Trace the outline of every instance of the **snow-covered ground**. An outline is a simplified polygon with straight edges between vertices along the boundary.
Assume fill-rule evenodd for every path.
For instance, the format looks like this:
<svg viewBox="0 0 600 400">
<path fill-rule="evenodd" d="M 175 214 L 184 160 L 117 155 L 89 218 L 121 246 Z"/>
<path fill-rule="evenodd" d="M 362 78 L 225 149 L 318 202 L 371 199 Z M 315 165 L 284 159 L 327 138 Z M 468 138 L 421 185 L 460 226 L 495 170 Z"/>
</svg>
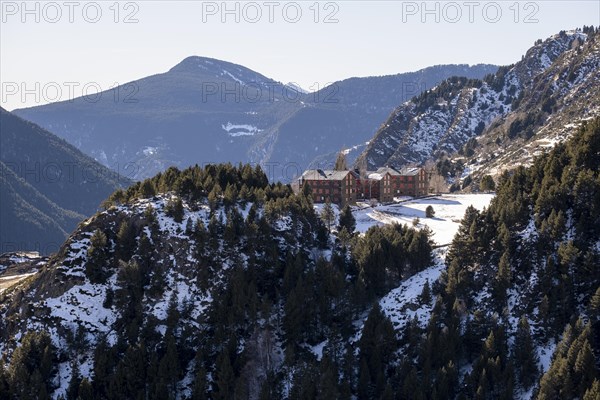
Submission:
<svg viewBox="0 0 600 400">
<path fill-rule="evenodd" d="M 445 267 L 441 259 L 436 257 L 438 261 L 436 265 L 422 271 L 403 281 L 401 285 L 391 291 L 379 301 L 382 310 L 391 321 L 396 331 L 401 331 L 412 319 L 416 317 L 418 322 L 421 327 L 425 327 L 430 318 L 430 316 L 433 306 L 433 299 L 427 304 L 420 304 L 420 296 L 427 281 L 430 286 L 438 279 Z"/>
<path fill-rule="evenodd" d="M 222 129 L 226 131 L 229 135 L 233 137 L 246 136 L 252 136 L 256 134 L 261 132 L 262 130 L 253 125 L 247 124 L 233 124 L 230 122 L 222 125 Z"/>
<path fill-rule="evenodd" d="M 418 217 L 420 221 L 419 227 L 427 226 L 434 232 L 433 239 L 439 245 L 449 244 L 452 240 L 457 231 L 466 209 L 471 205 L 480 210 L 488 206 L 495 194 L 450 194 L 434 197 L 410 200 L 399 204 L 384 205 L 353 210 L 357 223 L 357 230 L 362 233 L 367 231 L 371 226 L 395 223 L 412 225 L 413 220 Z M 434 218 L 425 218 L 425 210 L 430 205 L 434 208 L 435 214 Z"/>
</svg>

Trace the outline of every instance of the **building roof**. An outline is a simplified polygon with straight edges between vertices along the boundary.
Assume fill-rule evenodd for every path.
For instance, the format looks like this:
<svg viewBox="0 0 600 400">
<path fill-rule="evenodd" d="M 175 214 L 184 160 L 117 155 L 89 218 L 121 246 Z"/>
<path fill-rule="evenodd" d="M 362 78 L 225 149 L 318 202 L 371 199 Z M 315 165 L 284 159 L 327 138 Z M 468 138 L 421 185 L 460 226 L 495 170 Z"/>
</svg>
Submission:
<svg viewBox="0 0 600 400">
<path fill-rule="evenodd" d="M 309 180 L 326 180 L 335 181 L 344 180 L 351 171 L 345 170 L 346 171 L 327 170 L 318 169 L 314 170 L 306 170 L 302 175 L 302 179 Z"/>
<path fill-rule="evenodd" d="M 368 173 L 368 179 L 375 180 L 380 180 L 384 177 L 383 176 L 381 173 L 375 172 L 370 172 L 372 173 Z"/>
<path fill-rule="evenodd" d="M 376 173 L 377 173 L 383 176 L 384 175 L 388 174 L 388 173 L 393 176 L 398 176 L 400 175 L 399 171 L 393 168 L 389 167 L 381 167 L 377 169 Z"/>
<path fill-rule="evenodd" d="M 399 169 L 393 168 L 395 167 L 391 167 L 387 166 L 389 167 L 381 167 L 377 169 L 376 173 L 383 175 L 384 175 L 388 173 L 393 176 L 414 176 L 418 175 L 421 168 L 411 167 Z"/>
<path fill-rule="evenodd" d="M 313 169 L 311 170 L 305 170 L 300 179 L 309 180 L 320 180 L 337 181 L 344 180 L 349 172 L 357 178 L 360 176 L 354 171 L 347 170 L 341 171 L 331 170 Z M 381 167 L 374 171 L 368 171 L 366 172 L 368 179 L 376 180 L 380 180 L 388 173 L 393 176 L 414 176 L 418 175 L 421 168 L 414 168 L 414 167 L 398 169 L 391 167 Z"/>
<path fill-rule="evenodd" d="M 400 174 L 406 176 L 415 176 L 419 174 L 421 170 L 421 168 L 412 167 L 410 168 L 404 168 L 400 170 Z"/>
</svg>

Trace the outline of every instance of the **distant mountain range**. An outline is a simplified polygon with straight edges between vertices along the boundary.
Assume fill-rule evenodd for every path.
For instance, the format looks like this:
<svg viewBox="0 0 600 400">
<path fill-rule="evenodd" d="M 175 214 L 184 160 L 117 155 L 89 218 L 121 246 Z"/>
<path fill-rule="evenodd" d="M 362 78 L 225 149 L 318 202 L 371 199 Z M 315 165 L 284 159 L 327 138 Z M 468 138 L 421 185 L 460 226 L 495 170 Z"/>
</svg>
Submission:
<svg viewBox="0 0 600 400">
<path fill-rule="evenodd" d="M 61 139 L 44 129 L 0 108 L 0 215 L 0 252 L 20 250 L 36 250 L 43 254 L 56 251 L 80 220 L 96 212 L 101 201 L 117 188 L 130 185 L 132 181 L 119 175 L 98 163 Z"/>
<path fill-rule="evenodd" d="M 583 30 L 563 31 L 544 40 L 538 40 L 516 64 L 500 68 L 497 72 L 482 79 L 451 78 L 396 108 L 355 162 L 357 166 L 378 167 L 387 164 L 397 165 L 420 164 L 430 160 L 439 161 L 449 156 L 454 164 L 460 163 L 459 173 L 464 178 L 472 173 L 474 179 L 486 174 L 496 175 L 515 166 L 531 163 L 534 156 L 569 136 L 581 122 L 600 114 L 600 42 L 597 29 L 587 28 Z"/>
<path fill-rule="evenodd" d="M 102 93 L 97 102 L 91 102 L 83 98 L 14 111 L 17 115 L 34 122 L 55 133 L 106 166 L 117 169 L 127 165 L 136 165 L 132 178 L 139 179 L 151 176 L 171 166 L 184 167 L 188 165 L 221 162 L 249 162 L 263 164 L 271 179 L 288 181 L 310 165 L 333 162 L 335 153 L 341 149 L 364 145 L 370 139 L 380 124 L 397 105 L 455 75 L 480 78 L 498 69 L 492 65 L 439 65 L 415 72 L 389 76 L 347 79 L 330 85 L 314 93 L 303 93 L 292 84 L 284 85 L 240 65 L 203 57 L 189 57 L 167 72 L 141 79 Z M 360 152 L 356 151 L 349 154 L 350 160 Z"/>
</svg>

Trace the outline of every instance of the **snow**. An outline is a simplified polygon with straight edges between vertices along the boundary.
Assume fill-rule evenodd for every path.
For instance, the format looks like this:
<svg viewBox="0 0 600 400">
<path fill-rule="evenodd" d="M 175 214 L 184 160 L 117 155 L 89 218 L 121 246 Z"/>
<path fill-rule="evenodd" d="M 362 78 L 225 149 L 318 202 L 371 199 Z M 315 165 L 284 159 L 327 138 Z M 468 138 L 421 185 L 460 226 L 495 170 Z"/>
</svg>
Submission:
<svg viewBox="0 0 600 400">
<path fill-rule="evenodd" d="M 381 299 L 379 303 L 382 310 L 391 321 L 396 331 L 402 330 L 415 316 L 421 327 L 425 327 L 430 318 L 431 311 L 433 307 L 433 300 L 428 304 L 420 304 L 419 297 L 426 282 L 431 286 L 440 277 L 441 273 L 446 267 L 438 254 L 436 265 L 418 273 L 407 279 L 398 287 L 389 292 L 386 296 Z"/>
<path fill-rule="evenodd" d="M 326 340 L 314 346 L 309 346 L 309 350 L 315 355 L 318 361 L 321 361 L 323 354 L 323 350 L 326 345 L 327 345 L 328 341 L 329 340 Z"/>
<path fill-rule="evenodd" d="M 102 304 L 104 303 L 106 287 L 103 285 L 97 285 L 88 282 L 73 287 L 57 298 L 49 298 L 45 300 L 45 306 L 50 307 L 50 316 L 58 318 L 66 326 L 74 326 L 80 324 L 86 325 L 91 332 L 108 332 L 116 319 L 114 312 L 110 309 L 105 309 Z M 112 281 L 116 280 L 116 276 L 112 276 Z"/>
<path fill-rule="evenodd" d="M 554 341 L 550 341 L 546 346 L 541 346 L 537 348 L 540 363 L 539 364 L 543 373 L 545 373 L 549 368 L 552 361 L 552 358 L 555 352 L 556 348 L 556 344 Z"/>
<path fill-rule="evenodd" d="M 293 222 L 291 217 L 289 216 L 284 216 L 275 221 L 274 228 L 277 231 L 281 232 L 290 230 Z"/>
<path fill-rule="evenodd" d="M 285 86 L 298 93 L 305 94 L 309 93 L 309 92 L 301 87 L 301 86 L 294 82 L 290 82 L 285 85 Z"/>
<path fill-rule="evenodd" d="M 228 76 L 241 85 L 245 85 L 245 82 L 244 82 L 236 77 L 228 71 L 227 70 L 223 70 L 222 72 L 222 76 L 224 74 Z"/>
<path fill-rule="evenodd" d="M 365 208 L 353 211 L 357 224 L 357 230 L 362 233 L 366 232 L 371 226 L 396 223 L 412 225 L 414 219 L 419 218 L 420 222 L 418 227 L 422 228 L 426 226 L 433 231 L 433 240 L 439 245 L 449 244 L 458 230 L 461 221 L 467 208 L 471 205 L 480 210 L 488 206 L 495 194 L 452 194 L 411 200 L 399 204 L 387 205 L 382 205 L 372 208 Z M 430 205 L 434 208 L 435 214 L 434 218 L 425 218 L 425 210 Z"/>
<path fill-rule="evenodd" d="M 342 150 L 342 154 L 347 155 L 354 151 L 358 150 L 364 147 L 369 145 L 370 141 L 366 141 L 365 143 L 356 145 L 346 149 Z"/>
<path fill-rule="evenodd" d="M 179 310 L 187 301 L 193 301 L 193 309 L 191 317 L 195 319 L 201 315 L 212 300 L 211 295 L 202 295 L 198 289 L 187 279 L 179 273 L 171 274 L 167 277 L 167 289 L 164 293 L 162 299 L 150 308 L 150 313 L 154 315 L 159 321 L 166 321 L 169 304 L 173 295 L 175 295 Z M 164 335 L 167 326 L 162 325 L 157 328 L 160 333 Z"/>
<path fill-rule="evenodd" d="M 542 69 L 547 69 L 552 63 L 552 61 L 549 56 L 545 53 L 543 53 L 540 58 L 541 64 Z"/>
<path fill-rule="evenodd" d="M 70 363 L 66 362 L 62 362 L 64 363 L 59 364 L 57 378 L 59 382 L 59 386 L 55 391 L 52 397 L 53 399 L 57 399 L 62 396 L 66 398 L 66 392 L 68 388 L 72 374 L 71 367 Z"/>
<path fill-rule="evenodd" d="M 142 151 L 145 156 L 150 156 L 156 154 L 157 154 L 158 148 L 154 147 L 146 146 L 148 147 L 143 148 Z"/>
<path fill-rule="evenodd" d="M 510 111 L 510 105 L 506 105 L 500 98 L 507 95 L 502 91 L 496 92 L 486 82 L 479 88 L 466 88 L 459 91 L 451 98 L 447 100 L 438 99 L 438 103 L 442 105 L 435 108 L 431 108 L 417 114 L 414 101 L 406 103 L 399 109 L 398 115 L 409 116 L 411 120 L 406 130 L 390 131 L 376 139 L 372 150 L 379 155 L 390 157 L 396 157 L 399 151 L 403 152 L 403 158 L 404 162 L 421 161 L 431 157 L 434 151 L 445 150 L 449 152 L 453 152 L 470 138 L 474 137 L 478 124 L 483 122 L 486 127 L 490 125 L 492 121 Z"/>
<path fill-rule="evenodd" d="M 231 122 L 227 122 L 227 124 L 222 125 L 222 129 L 226 131 L 231 137 L 252 136 L 256 134 L 261 132 L 262 130 L 253 125 L 245 124 L 232 124 Z"/>
</svg>

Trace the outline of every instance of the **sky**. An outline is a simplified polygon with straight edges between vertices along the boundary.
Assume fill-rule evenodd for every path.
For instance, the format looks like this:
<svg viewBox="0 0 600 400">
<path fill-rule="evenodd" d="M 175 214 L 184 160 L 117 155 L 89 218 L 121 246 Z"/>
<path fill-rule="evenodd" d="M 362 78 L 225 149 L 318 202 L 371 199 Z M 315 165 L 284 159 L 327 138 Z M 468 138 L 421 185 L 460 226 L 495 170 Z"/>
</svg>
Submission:
<svg viewBox="0 0 600 400">
<path fill-rule="evenodd" d="M 351 77 L 383 75 L 412 71 L 438 64 L 511 64 L 519 60 L 538 38 L 544 39 L 560 31 L 588 25 L 600 26 L 600 1 L 321 1 L 228 1 L 10 1 L 0 0 L 0 105 L 9 110 L 65 100 L 166 71 L 188 56 L 195 55 L 219 59 L 240 64 L 283 83 L 293 82 L 308 90 L 315 90 L 333 82 Z"/>
</svg>

